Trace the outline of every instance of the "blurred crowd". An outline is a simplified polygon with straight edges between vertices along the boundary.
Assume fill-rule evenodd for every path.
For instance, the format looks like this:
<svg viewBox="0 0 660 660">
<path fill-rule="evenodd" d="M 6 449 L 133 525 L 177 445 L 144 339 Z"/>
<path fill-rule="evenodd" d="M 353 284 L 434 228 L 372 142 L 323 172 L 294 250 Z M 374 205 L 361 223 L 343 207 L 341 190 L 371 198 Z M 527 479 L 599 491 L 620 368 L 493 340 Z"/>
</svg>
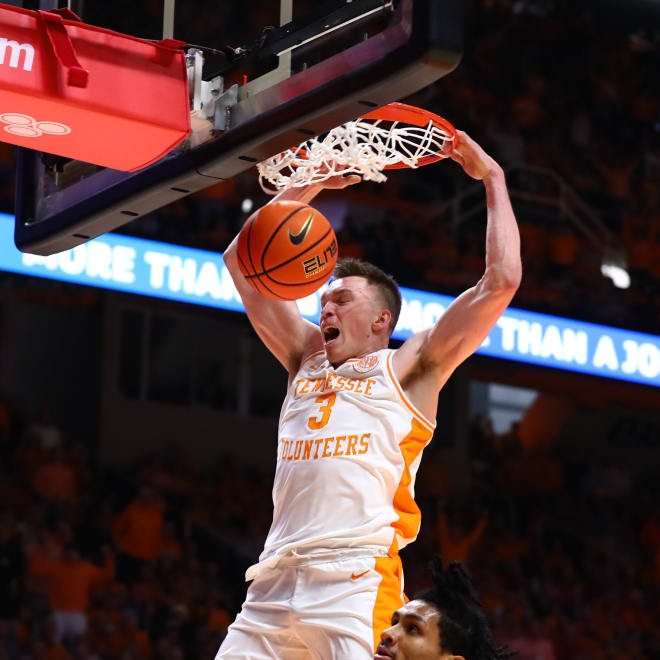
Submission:
<svg viewBox="0 0 660 660">
<path fill-rule="evenodd" d="M 654 77 L 660 60 L 656 35 L 627 27 L 623 3 L 618 16 L 607 17 L 595 10 L 599 3 L 577 3 L 560 0 L 524 1 L 490 0 L 472 4 L 464 63 L 439 86 L 437 102 L 458 125 L 466 121 L 477 137 L 487 136 L 487 147 L 505 165 L 519 164 L 552 170 L 585 201 L 624 249 L 631 278 L 630 289 L 617 289 L 599 272 L 604 255 L 566 218 L 553 217 L 538 202 L 538 198 L 553 196 L 553 181 L 526 176 L 523 182 L 510 177 L 509 185 L 537 195 L 537 200 L 515 202 L 521 226 L 525 276 L 517 301 L 526 306 L 536 306 L 619 325 L 637 324 L 649 330 L 658 329 L 660 306 L 657 283 L 660 273 L 660 92 Z M 580 312 L 576 300 L 587 306 Z"/>
<path fill-rule="evenodd" d="M 11 404 L 0 405 L 2 459 L 0 465 L 0 660 L 126 660 L 212 658 L 244 595 L 244 570 L 258 551 L 268 527 L 270 486 L 256 471 L 235 466 L 229 458 L 223 470 L 200 474 L 186 467 L 185 460 L 169 448 L 162 448 L 165 459 L 149 458 L 118 473 L 95 468 L 85 445 L 63 434 L 44 413 L 37 422 L 28 421 Z"/>
<path fill-rule="evenodd" d="M 200 471 L 187 464 L 185 457 L 171 446 L 122 470 L 105 470 L 95 464 L 84 445 L 59 430 L 45 410 L 37 422 L 27 420 L 5 401 L 0 407 L 1 466 L 0 477 L 0 660 L 189 660 L 212 657 L 245 596 L 244 569 L 258 557 L 271 519 L 271 476 L 224 456 L 222 466 Z M 473 574 L 498 641 L 518 650 L 520 660 L 603 660 L 624 657 L 652 660 L 660 655 L 660 523 L 657 484 L 640 482 L 633 472 L 593 459 L 588 466 L 551 450 L 524 450 L 514 425 L 508 433 L 496 435 L 487 416 L 473 419 L 470 439 L 473 486 L 465 496 L 450 490 L 450 471 L 433 445 L 428 448 L 420 470 L 416 497 L 424 515 L 419 539 L 403 552 L 408 595 L 428 585 L 427 565 L 433 553 L 441 551 L 446 561 L 465 561 Z"/>
</svg>

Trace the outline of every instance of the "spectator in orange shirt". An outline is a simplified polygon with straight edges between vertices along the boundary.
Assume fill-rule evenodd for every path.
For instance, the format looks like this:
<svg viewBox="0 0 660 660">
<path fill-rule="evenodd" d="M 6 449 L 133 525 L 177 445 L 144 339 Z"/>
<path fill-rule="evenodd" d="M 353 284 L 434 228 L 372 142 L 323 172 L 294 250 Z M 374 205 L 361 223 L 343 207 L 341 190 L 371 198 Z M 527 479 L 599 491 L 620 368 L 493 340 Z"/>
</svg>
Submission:
<svg viewBox="0 0 660 660">
<path fill-rule="evenodd" d="M 223 634 L 226 633 L 228 627 L 231 622 L 230 614 L 224 606 L 222 602 L 221 594 L 218 589 L 213 589 L 209 594 L 207 604 L 208 617 L 207 618 L 207 625 L 209 629 Z"/>
<path fill-rule="evenodd" d="M 458 538 L 453 535 L 449 528 L 446 514 L 443 510 L 438 517 L 437 532 L 442 554 L 448 563 L 455 561 L 461 562 L 467 564 L 470 551 L 477 545 L 483 534 L 487 521 L 485 517 L 481 518 L 475 527 L 472 531 Z"/>
<path fill-rule="evenodd" d="M 160 553 L 163 540 L 163 506 L 155 491 L 147 486 L 142 486 L 137 497 L 128 505 L 115 521 L 113 525 L 113 532 L 115 539 L 122 554 L 118 557 L 120 578 L 123 581 L 133 581 L 139 577 L 144 562 L 156 560 Z"/>
<path fill-rule="evenodd" d="M 74 469 L 65 459 L 63 451 L 59 446 L 49 451 L 49 457 L 36 472 L 32 482 L 35 491 L 46 500 L 53 502 L 65 502 L 73 504 L 77 499 L 77 482 Z"/>
<path fill-rule="evenodd" d="M 77 637 L 85 634 L 87 630 L 87 610 L 91 586 L 97 582 L 112 580 L 114 576 L 114 562 L 111 551 L 104 547 L 105 565 L 101 567 L 82 559 L 76 547 L 67 546 L 62 560 L 51 561 L 34 554 L 30 562 L 30 569 L 33 574 L 48 578 L 48 591 L 51 606 L 54 612 L 55 632 L 55 641 L 60 644 L 64 639 Z"/>
</svg>

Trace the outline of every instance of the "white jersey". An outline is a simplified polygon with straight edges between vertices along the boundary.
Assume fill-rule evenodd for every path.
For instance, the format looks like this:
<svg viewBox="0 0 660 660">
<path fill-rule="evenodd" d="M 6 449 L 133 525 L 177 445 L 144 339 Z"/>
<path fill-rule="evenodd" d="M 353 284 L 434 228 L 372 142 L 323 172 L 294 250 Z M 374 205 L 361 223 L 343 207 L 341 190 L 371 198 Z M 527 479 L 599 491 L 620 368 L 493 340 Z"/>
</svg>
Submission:
<svg viewBox="0 0 660 660">
<path fill-rule="evenodd" d="M 395 552 L 416 538 L 421 520 L 420 510 L 414 501 L 414 482 L 423 449 L 431 439 L 435 425 L 424 417 L 405 396 L 392 368 L 393 350 L 384 349 L 360 359 L 350 359 L 336 369 L 328 362 L 325 352 L 316 353 L 305 360 L 290 385 L 280 414 L 277 465 L 273 490 L 274 511 L 273 520 L 259 563 L 248 570 L 247 579 L 253 578 L 262 567 L 275 565 L 279 558 L 292 552 L 309 555 L 335 549 L 376 549 L 385 554 Z"/>
</svg>

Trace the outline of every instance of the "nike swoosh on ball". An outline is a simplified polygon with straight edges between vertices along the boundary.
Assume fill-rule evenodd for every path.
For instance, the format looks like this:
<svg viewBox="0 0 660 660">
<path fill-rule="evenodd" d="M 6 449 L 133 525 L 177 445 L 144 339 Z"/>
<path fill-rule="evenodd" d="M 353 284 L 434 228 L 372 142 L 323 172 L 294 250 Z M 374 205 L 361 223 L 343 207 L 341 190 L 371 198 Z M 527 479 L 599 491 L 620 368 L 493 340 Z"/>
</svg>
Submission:
<svg viewBox="0 0 660 660">
<path fill-rule="evenodd" d="M 292 244 L 297 245 L 301 243 L 305 238 L 308 232 L 311 227 L 314 217 L 314 213 L 312 212 L 303 225 L 301 229 L 297 234 L 293 234 L 290 229 L 288 230 L 289 238 Z"/>
</svg>

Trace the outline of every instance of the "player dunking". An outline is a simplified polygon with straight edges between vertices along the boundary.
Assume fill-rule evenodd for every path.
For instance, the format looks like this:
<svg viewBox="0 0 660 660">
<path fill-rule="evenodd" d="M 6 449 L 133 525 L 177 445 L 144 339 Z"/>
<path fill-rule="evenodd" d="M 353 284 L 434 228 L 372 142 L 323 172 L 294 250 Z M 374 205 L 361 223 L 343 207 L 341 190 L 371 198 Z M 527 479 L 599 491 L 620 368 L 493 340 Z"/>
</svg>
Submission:
<svg viewBox="0 0 660 660">
<path fill-rule="evenodd" d="M 277 465 L 273 491 L 274 517 L 259 563 L 249 569 L 246 578 L 251 581 L 246 600 L 217 655 L 219 659 L 351 660 L 372 659 L 382 631 L 390 625 L 391 613 L 403 605 L 403 579 L 398 550 L 415 539 L 420 525 L 420 512 L 413 499 L 414 481 L 422 452 L 434 431 L 438 393 L 457 366 L 477 349 L 513 297 L 521 278 L 519 235 L 501 167 L 466 134 L 459 131 L 459 141 L 451 156 L 469 176 L 484 181 L 487 203 L 486 270 L 478 283 L 458 297 L 434 326 L 414 335 L 395 351 L 387 348 L 401 308 L 401 296 L 394 280 L 374 266 L 354 260 L 340 261 L 322 300 L 320 328 L 300 317 L 296 304 L 266 299 L 249 286 L 239 271 L 234 240 L 224 257 L 256 332 L 289 373 L 289 388 L 280 414 Z M 278 198 L 308 202 L 324 188 L 341 188 L 361 180 L 355 175 L 285 192 Z"/>
</svg>

